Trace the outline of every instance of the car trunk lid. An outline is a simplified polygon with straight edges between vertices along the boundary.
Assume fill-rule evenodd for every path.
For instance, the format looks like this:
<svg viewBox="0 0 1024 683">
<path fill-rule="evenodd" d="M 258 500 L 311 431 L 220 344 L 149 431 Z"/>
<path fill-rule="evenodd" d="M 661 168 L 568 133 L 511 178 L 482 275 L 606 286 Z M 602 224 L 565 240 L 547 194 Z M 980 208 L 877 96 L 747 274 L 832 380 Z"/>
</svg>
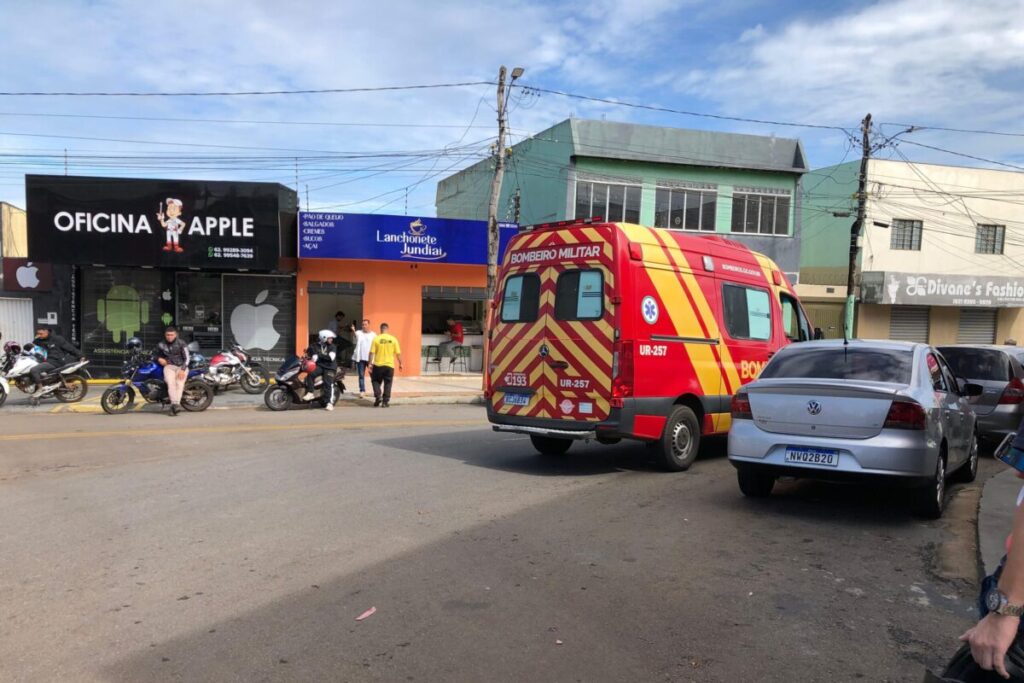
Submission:
<svg viewBox="0 0 1024 683">
<path fill-rule="evenodd" d="M 773 379 L 759 381 L 746 387 L 754 422 L 759 428 L 767 432 L 803 436 L 867 439 L 881 432 L 893 401 L 900 396 L 906 385 L 878 382 L 863 382 L 803 379 L 795 380 Z"/>
</svg>

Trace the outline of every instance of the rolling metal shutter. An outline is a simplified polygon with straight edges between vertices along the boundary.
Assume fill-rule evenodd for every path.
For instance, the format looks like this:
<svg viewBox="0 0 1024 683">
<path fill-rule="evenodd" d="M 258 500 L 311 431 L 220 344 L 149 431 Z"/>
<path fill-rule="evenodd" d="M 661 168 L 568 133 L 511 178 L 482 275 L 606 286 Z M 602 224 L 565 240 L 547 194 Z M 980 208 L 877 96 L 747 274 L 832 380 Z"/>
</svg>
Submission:
<svg viewBox="0 0 1024 683">
<path fill-rule="evenodd" d="M 892 308 L 890 323 L 890 339 L 895 340 L 927 343 L 929 336 L 929 315 L 930 309 L 926 307 L 913 307 L 897 306 Z"/>
<path fill-rule="evenodd" d="M 14 341 L 20 344 L 31 341 L 34 337 L 33 314 L 32 299 L 23 298 L 0 298 L 0 332 L 3 336 L 3 341 Z"/>
<path fill-rule="evenodd" d="M 960 309 L 960 316 L 957 339 L 957 343 L 974 344 L 991 344 L 995 342 L 996 338 L 998 309 L 970 308 Z"/>
</svg>

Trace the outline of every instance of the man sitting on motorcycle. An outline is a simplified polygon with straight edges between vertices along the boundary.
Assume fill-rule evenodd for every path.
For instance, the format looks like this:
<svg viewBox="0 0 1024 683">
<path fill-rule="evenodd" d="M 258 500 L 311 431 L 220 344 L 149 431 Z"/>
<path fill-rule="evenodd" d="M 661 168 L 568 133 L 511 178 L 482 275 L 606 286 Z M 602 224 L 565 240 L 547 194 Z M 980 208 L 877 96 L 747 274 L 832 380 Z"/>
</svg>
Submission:
<svg viewBox="0 0 1024 683">
<path fill-rule="evenodd" d="M 79 360 L 85 360 L 81 352 L 63 337 L 57 334 L 53 334 L 48 328 L 42 327 L 37 329 L 33 345 L 43 350 L 46 356 L 46 360 L 31 368 L 29 373 L 36 388 L 31 398 L 40 398 L 44 392 L 42 381 L 42 376 L 46 373 Z"/>
<path fill-rule="evenodd" d="M 319 346 L 311 358 L 316 364 L 316 369 L 308 374 L 305 380 L 306 393 L 302 400 L 309 401 L 314 398 L 315 381 L 317 377 L 323 377 L 323 394 L 326 410 L 334 410 L 335 377 L 338 366 L 337 358 L 338 352 L 335 342 L 336 333 L 326 329 L 319 332 Z"/>
</svg>

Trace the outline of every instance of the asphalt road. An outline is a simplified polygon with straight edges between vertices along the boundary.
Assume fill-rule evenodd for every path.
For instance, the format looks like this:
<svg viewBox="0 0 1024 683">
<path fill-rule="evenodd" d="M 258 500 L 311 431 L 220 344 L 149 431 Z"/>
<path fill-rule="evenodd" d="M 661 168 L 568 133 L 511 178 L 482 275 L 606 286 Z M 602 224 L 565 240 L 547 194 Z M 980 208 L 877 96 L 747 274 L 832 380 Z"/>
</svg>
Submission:
<svg viewBox="0 0 1024 683">
<path fill-rule="evenodd" d="M 900 493 L 787 481 L 769 501 L 749 501 L 740 496 L 721 442 L 712 442 L 688 474 L 659 473 L 638 445 L 577 445 L 561 460 L 535 456 L 526 438 L 489 432 L 481 408 L 466 406 L 396 406 L 386 411 L 346 405 L 336 411 L 225 411 L 194 415 L 17 415 L 0 423 L 0 680 L 191 681 L 887 681 L 915 681 L 950 655 L 972 616 L 973 572 L 958 577 L 942 556 L 974 568 L 970 504 L 955 506 L 968 518 L 926 523 L 912 516 Z"/>
</svg>

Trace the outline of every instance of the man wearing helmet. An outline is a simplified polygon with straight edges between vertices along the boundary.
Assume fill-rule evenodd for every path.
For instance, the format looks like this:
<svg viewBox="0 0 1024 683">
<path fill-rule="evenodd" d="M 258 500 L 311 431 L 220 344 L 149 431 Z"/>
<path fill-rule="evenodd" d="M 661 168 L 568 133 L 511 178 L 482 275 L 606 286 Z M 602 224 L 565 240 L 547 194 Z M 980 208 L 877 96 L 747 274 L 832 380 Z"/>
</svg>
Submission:
<svg viewBox="0 0 1024 683">
<path fill-rule="evenodd" d="M 30 375 L 37 390 L 32 394 L 32 398 L 39 398 L 44 392 L 41 380 L 43 374 L 54 370 L 59 367 L 72 363 L 78 360 L 84 360 L 80 351 L 63 337 L 57 334 L 53 334 L 48 328 L 42 327 L 37 330 L 33 345 L 41 349 L 45 359 L 40 363 L 30 369 Z"/>
<path fill-rule="evenodd" d="M 336 333 L 331 330 L 325 329 L 318 332 L 319 345 L 312 359 L 316 362 L 317 368 L 308 374 L 305 381 L 306 385 L 306 393 L 302 400 L 309 401 L 314 398 L 315 381 L 318 376 L 323 378 L 325 409 L 334 410 L 334 396 L 335 376 L 338 365 L 337 359 L 338 351 L 335 345 Z"/>
</svg>

